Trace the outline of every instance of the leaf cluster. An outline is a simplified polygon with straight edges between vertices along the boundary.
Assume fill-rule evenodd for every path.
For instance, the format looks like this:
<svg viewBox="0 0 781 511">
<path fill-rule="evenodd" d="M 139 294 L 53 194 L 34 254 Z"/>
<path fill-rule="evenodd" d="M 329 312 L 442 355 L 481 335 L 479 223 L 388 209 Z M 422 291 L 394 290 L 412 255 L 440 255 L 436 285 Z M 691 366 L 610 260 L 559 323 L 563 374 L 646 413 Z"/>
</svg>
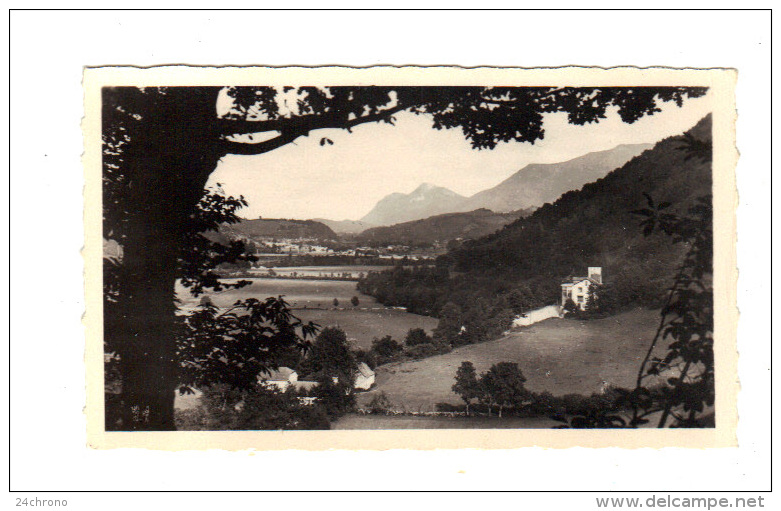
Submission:
<svg viewBox="0 0 781 511">
<path fill-rule="evenodd" d="M 177 353 L 181 366 L 179 380 L 184 389 L 195 387 L 204 387 L 223 382 L 238 389 L 252 388 L 257 382 L 258 376 L 277 369 L 278 360 L 291 352 L 305 353 L 311 345 L 310 338 L 314 336 L 318 327 L 313 323 L 304 323 L 293 315 L 282 297 L 271 297 L 262 301 L 255 299 L 239 300 L 228 310 L 222 311 L 210 303 L 203 304 L 182 319 L 182 328 L 177 340 Z"/>
</svg>

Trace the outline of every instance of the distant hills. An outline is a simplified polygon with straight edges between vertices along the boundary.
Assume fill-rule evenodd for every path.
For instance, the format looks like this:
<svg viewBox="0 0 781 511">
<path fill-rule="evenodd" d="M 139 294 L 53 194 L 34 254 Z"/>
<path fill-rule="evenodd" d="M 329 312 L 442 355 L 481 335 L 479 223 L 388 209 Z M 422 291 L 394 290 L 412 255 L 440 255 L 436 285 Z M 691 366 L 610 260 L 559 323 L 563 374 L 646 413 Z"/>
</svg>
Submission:
<svg viewBox="0 0 781 511">
<path fill-rule="evenodd" d="M 323 223 L 312 220 L 272 219 L 242 219 L 239 223 L 230 225 L 222 225 L 221 233 L 230 238 L 271 238 L 335 240 L 339 237 L 333 230 Z"/>
<path fill-rule="evenodd" d="M 311 220 L 324 224 L 338 234 L 356 234 L 375 226 L 373 224 L 358 220 L 343 220 L 339 221 L 320 218 L 316 218 Z"/>
<path fill-rule="evenodd" d="M 578 189 L 587 183 L 597 180 L 646 150 L 652 148 L 652 144 L 618 145 L 610 150 L 594 152 L 560 163 L 527 165 L 496 186 L 466 198 L 446 188 L 425 183 L 409 194 L 393 193 L 380 200 L 376 205 L 360 222 L 381 226 L 387 226 L 426 218 L 447 213 L 466 212 L 485 209 L 500 213 L 533 209 L 554 201 L 566 192 Z M 337 231 L 344 227 L 340 225 L 332 227 Z"/>
<path fill-rule="evenodd" d="M 400 244 L 412 246 L 421 245 L 430 245 L 436 242 L 444 243 L 456 239 L 473 239 L 485 236 L 518 219 L 531 213 L 531 209 L 507 213 L 496 213 L 484 208 L 469 212 L 449 213 L 418 220 L 388 226 L 371 228 L 364 231 L 356 237 L 361 244 L 374 245 Z"/>
<path fill-rule="evenodd" d="M 466 198 L 446 188 L 424 183 L 409 194 L 395 193 L 389 195 L 380 200 L 370 212 L 361 219 L 360 221 L 379 226 L 391 225 L 430 217 L 436 215 L 459 211 Z"/>
</svg>

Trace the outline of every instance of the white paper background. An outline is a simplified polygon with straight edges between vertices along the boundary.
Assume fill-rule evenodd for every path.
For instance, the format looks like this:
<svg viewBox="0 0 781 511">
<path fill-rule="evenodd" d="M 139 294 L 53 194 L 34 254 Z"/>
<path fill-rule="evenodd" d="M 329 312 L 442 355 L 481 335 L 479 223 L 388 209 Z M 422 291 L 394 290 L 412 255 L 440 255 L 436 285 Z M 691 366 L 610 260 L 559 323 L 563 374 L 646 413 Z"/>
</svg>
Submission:
<svg viewBox="0 0 781 511">
<path fill-rule="evenodd" d="M 713 491 L 769 489 L 770 480 L 770 143 L 770 17 L 768 12 L 551 12 L 50 12 L 11 12 L 10 170 L 11 260 L 10 297 L 11 439 L 10 488 L 16 490 L 595 490 Z M 704 450 L 563 450 L 526 449 L 514 451 L 382 452 L 161 453 L 134 450 L 94 451 L 85 448 L 83 338 L 80 317 L 84 308 L 80 249 L 82 243 L 81 66 L 108 64 L 156 65 L 169 63 L 303 65 L 437 64 L 522 66 L 617 65 L 692 67 L 733 67 L 738 69 L 738 128 L 740 208 L 738 214 L 740 280 L 738 284 L 740 373 L 738 449 Z M 445 505 L 433 496 L 356 497 L 235 495 L 229 496 L 140 495 L 129 497 L 59 494 L 71 507 L 103 500 L 117 510 L 186 502 L 189 509 L 232 508 L 236 505 L 302 507 Z M 595 507 L 591 496 L 570 494 L 553 504 L 553 495 L 515 497 L 507 503 Z M 466 508 L 487 504 L 476 494 L 449 503 Z"/>
</svg>

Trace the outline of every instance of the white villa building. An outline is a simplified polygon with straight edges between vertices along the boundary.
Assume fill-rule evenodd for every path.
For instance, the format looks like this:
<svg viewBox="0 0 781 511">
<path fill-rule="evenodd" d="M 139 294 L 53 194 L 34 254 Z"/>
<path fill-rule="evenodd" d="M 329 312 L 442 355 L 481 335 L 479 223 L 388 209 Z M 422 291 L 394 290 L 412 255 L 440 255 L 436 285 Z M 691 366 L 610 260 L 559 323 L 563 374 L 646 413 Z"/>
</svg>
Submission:
<svg viewBox="0 0 781 511">
<path fill-rule="evenodd" d="M 569 277 L 564 280 L 561 285 L 562 294 L 561 297 L 561 302 L 562 308 L 566 303 L 570 298 L 581 310 L 585 310 L 587 301 L 594 289 L 603 284 L 602 275 L 602 267 L 588 267 L 588 276 L 584 277 Z"/>
</svg>

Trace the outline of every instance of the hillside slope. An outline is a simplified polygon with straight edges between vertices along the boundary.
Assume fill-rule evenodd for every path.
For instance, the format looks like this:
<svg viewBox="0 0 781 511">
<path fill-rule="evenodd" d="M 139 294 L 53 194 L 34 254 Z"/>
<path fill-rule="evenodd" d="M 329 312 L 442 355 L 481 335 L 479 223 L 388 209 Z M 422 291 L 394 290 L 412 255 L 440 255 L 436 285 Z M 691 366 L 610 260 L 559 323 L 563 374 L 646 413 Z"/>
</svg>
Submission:
<svg viewBox="0 0 781 511">
<path fill-rule="evenodd" d="M 339 238 L 335 232 L 323 223 L 311 220 L 269 219 L 242 219 L 239 223 L 231 225 L 223 225 L 220 232 L 230 238 L 247 238 L 251 239 L 262 238 L 293 239 L 316 239 L 331 240 Z"/>
<path fill-rule="evenodd" d="M 621 145 L 609 150 L 594 152 L 561 163 L 543 164 L 529 164 L 495 187 L 478 193 L 469 198 L 462 207 L 466 210 L 485 208 L 498 212 L 505 212 L 540 206 L 554 201 L 566 192 L 579 189 L 587 183 L 597 180 L 653 146 L 653 144 L 635 144 L 631 145 Z"/>
<path fill-rule="evenodd" d="M 519 211 L 508 213 L 495 213 L 486 209 L 480 209 L 470 212 L 441 214 L 424 219 L 383 227 L 377 227 L 368 229 L 357 236 L 357 240 L 363 244 L 374 245 L 400 244 L 413 246 L 424 245 L 430 245 L 436 242 L 443 243 L 456 239 L 475 239 L 488 235 L 515 220 L 530 213 L 530 211 Z"/>
<path fill-rule="evenodd" d="M 562 276 L 583 271 L 586 266 L 603 266 L 607 275 L 619 275 L 627 266 L 637 262 L 667 266 L 677 261 L 670 249 L 662 248 L 667 240 L 664 236 L 644 238 L 638 227 L 639 218 L 631 212 L 646 205 L 645 193 L 650 194 L 656 202 L 668 201 L 673 205 L 671 211 L 685 210 L 699 196 L 711 193 L 712 179 L 710 165 L 693 159 L 686 161 L 682 137 L 671 137 L 656 144 L 653 149 L 645 152 L 596 182 L 585 185 L 581 190 L 567 193 L 552 204 L 547 204 L 526 219 L 522 219 L 487 237 L 467 244 L 460 250 L 450 254 L 457 268 L 466 271 L 508 268 L 527 277 L 542 273 Z M 711 143 L 711 120 L 709 115 L 689 131 L 690 136 Z M 647 280 L 666 276 L 657 270 L 644 276 Z"/>
</svg>

